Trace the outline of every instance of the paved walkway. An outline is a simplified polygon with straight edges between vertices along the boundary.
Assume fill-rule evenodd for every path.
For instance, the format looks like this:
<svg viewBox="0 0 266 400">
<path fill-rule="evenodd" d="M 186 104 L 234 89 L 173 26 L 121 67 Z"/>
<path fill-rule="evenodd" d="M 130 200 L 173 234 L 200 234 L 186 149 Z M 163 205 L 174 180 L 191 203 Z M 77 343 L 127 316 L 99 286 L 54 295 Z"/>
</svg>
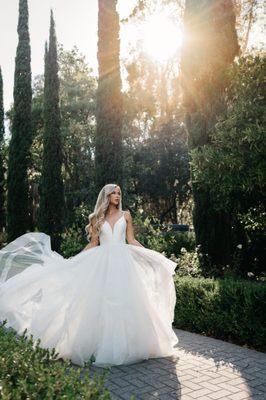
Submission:
<svg viewBox="0 0 266 400">
<path fill-rule="evenodd" d="M 156 399 L 165 400 L 243 400 L 247 399 L 258 400 L 266 400 L 266 354 L 238 346 L 230 343 L 177 329 L 174 329 L 179 340 L 174 357 L 151 359 L 127 366 L 113 366 L 107 374 L 105 386 L 109 389 L 113 400 L 121 399 L 126 400 L 133 399 L 132 395 L 139 400 L 152 400 Z M 90 375 L 102 373 L 103 368 L 92 366 Z"/>
</svg>

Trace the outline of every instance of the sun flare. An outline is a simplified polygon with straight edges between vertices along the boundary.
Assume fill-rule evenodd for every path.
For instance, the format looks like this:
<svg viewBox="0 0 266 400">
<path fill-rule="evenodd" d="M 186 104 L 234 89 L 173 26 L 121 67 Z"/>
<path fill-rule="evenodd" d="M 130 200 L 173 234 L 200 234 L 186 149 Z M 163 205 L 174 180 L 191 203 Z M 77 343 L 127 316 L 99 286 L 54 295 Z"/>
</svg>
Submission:
<svg viewBox="0 0 266 400">
<path fill-rule="evenodd" d="M 154 59 L 159 62 L 164 62 L 168 60 L 176 54 L 180 48 L 182 43 L 182 35 L 181 28 L 173 23 L 169 16 L 160 13 L 152 16 L 145 22 L 143 29 L 143 45 L 146 52 Z"/>
</svg>

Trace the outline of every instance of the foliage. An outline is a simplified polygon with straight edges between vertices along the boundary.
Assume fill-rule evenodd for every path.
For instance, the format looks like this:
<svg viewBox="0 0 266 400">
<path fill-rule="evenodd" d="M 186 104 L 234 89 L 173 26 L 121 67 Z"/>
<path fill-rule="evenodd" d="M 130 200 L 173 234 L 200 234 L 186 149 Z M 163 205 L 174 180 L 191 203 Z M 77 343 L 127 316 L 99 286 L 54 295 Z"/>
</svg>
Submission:
<svg viewBox="0 0 266 400">
<path fill-rule="evenodd" d="M 85 231 L 85 227 L 88 221 L 88 216 L 90 212 L 87 206 L 83 203 L 74 209 L 74 217 L 72 225 L 66 228 L 62 234 L 62 239 L 60 249 L 60 253 L 66 258 L 73 256 L 82 250 L 86 246 L 87 242 Z"/>
<path fill-rule="evenodd" d="M 29 193 L 27 170 L 29 165 L 30 153 L 30 148 L 32 140 L 31 113 L 32 92 L 31 83 L 31 57 L 30 42 L 28 26 L 28 7 L 27 0 L 19 0 L 19 10 L 18 33 L 19 39 L 16 52 L 15 67 L 14 96 L 14 105 L 12 123 L 12 134 L 9 146 L 8 171 L 7 182 L 8 199 L 7 206 L 7 223 L 8 241 L 12 241 L 17 237 L 25 233 L 31 226 L 29 214 L 28 199 L 28 191 Z"/>
<path fill-rule="evenodd" d="M 266 287 L 265 283 L 259 282 L 249 282 L 244 280 L 226 279 L 212 279 L 185 277 L 177 276 L 175 280 L 176 294 L 177 298 L 174 325 L 178 328 L 200 333 L 224 340 L 228 340 L 240 344 L 246 344 L 260 351 L 265 351 L 266 347 L 265 307 L 266 297 Z"/>
<path fill-rule="evenodd" d="M 186 247 L 190 251 L 195 248 L 195 240 L 193 232 L 184 232 L 184 233 L 172 231 L 167 224 L 160 224 L 158 219 L 155 217 L 149 217 L 145 212 L 144 214 L 143 209 L 139 209 L 133 213 L 133 224 L 136 238 L 146 247 L 164 253 L 166 256 L 175 260 L 181 253 L 182 248 Z"/>
<path fill-rule="evenodd" d="M 177 264 L 177 268 L 176 272 L 178 276 L 204 277 L 207 278 L 221 278 L 230 277 L 235 279 L 240 277 L 239 270 L 243 262 L 242 255 L 241 247 L 237 246 L 232 261 L 231 265 L 219 266 L 213 265 L 211 259 L 208 254 L 203 253 L 200 245 L 198 245 L 193 249 L 187 249 L 186 247 L 182 247 L 180 251 L 180 256 L 176 260 Z M 247 279 L 260 278 L 256 277 L 249 272 L 247 275 L 242 274 L 242 277 Z"/>
<path fill-rule="evenodd" d="M 202 255 L 199 251 L 200 246 L 197 246 L 195 250 L 193 251 L 189 251 L 184 247 L 181 248 L 180 253 L 180 257 L 177 258 L 176 263 L 177 261 L 176 275 L 179 276 L 201 277 L 203 276 L 202 264 L 200 261 L 200 259 Z"/>
<path fill-rule="evenodd" d="M 183 232 L 171 230 L 172 229 L 168 227 L 166 231 L 165 231 L 164 227 L 163 229 L 164 223 L 162 226 L 162 230 L 161 234 L 164 235 L 166 242 L 166 247 L 165 251 L 166 253 L 170 258 L 171 254 L 173 254 L 177 257 L 179 257 L 182 253 L 182 249 L 184 249 L 185 248 L 189 252 L 194 250 L 195 248 L 195 235 L 194 231 Z"/>
<path fill-rule="evenodd" d="M 266 186 L 266 150 L 264 129 L 265 125 L 265 115 L 264 106 L 265 102 L 263 84 L 265 65 L 265 57 L 257 57 L 247 56 L 239 59 L 228 72 L 228 80 L 230 84 L 225 94 L 225 101 L 227 105 L 225 112 L 221 114 L 211 134 L 212 144 L 203 146 L 199 149 L 195 149 L 191 152 L 192 156 L 191 164 L 194 184 L 206 187 L 211 197 L 210 201 L 217 210 L 227 210 L 233 217 L 233 225 L 237 236 L 231 245 L 235 246 L 239 244 L 243 246 L 242 262 L 239 266 L 240 273 L 249 271 L 257 273 L 263 270 L 266 251 L 266 240 L 264 224 L 265 220 Z M 239 256 L 238 254 L 234 254 L 234 258 Z"/>
<path fill-rule="evenodd" d="M 60 99 L 63 161 L 63 175 L 64 181 L 67 212 L 67 225 L 70 225 L 74 219 L 73 210 L 84 202 L 92 206 L 93 198 L 96 196 L 95 191 L 95 174 L 94 163 L 95 141 L 95 133 L 96 125 L 95 121 L 96 103 L 96 93 L 97 83 L 96 78 L 92 76 L 92 69 L 88 67 L 85 61 L 85 57 L 80 54 L 75 46 L 71 51 L 66 51 L 60 46 L 58 55 L 59 59 Z"/>
<path fill-rule="evenodd" d="M 100 190 L 106 183 L 116 183 L 122 186 L 123 170 L 122 133 L 122 115 L 123 106 L 121 90 L 122 85 L 120 73 L 120 60 L 119 17 L 116 8 L 116 0 L 99 0 L 98 29 L 98 53 L 99 77 L 97 95 L 97 103 L 96 116 L 97 122 L 95 154 L 96 182 L 97 190 Z"/>
<path fill-rule="evenodd" d="M 234 209 L 241 211 L 245 210 L 248 205 L 260 204 L 265 198 L 266 166 L 266 149 L 264 128 L 266 123 L 265 116 L 265 100 L 263 82 L 266 65 L 266 58 L 247 56 L 238 60 L 232 67 L 229 72 L 230 85 L 227 89 L 225 97 L 227 104 L 227 109 L 219 118 L 211 134 L 212 145 L 206 145 L 201 148 L 192 150 L 192 159 L 193 181 L 198 184 L 203 184 L 209 188 L 216 209 L 226 209 L 230 211 Z"/>
<path fill-rule="evenodd" d="M 51 11 L 49 45 L 49 49 L 45 48 L 45 72 L 44 95 L 44 125 L 43 148 L 43 157 L 42 174 L 40 188 L 40 192 L 39 229 L 51 236 L 52 247 L 56 250 L 60 247 L 60 233 L 62 232 L 64 221 L 64 191 L 62 175 L 62 144 L 60 126 L 59 91 L 58 65 L 57 58 L 57 48 L 54 21 L 52 12 Z"/>
<path fill-rule="evenodd" d="M 167 242 L 165 238 L 161 233 L 160 228 L 153 227 L 153 223 L 159 222 L 155 217 L 152 218 L 146 215 L 142 215 L 143 210 L 138 210 L 132 214 L 134 230 L 136 239 L 144 246 L 160 252 L 164 252 L 166 248 Z"/>
<path fill-rule="evenodd" d="M 102 375 L 95 375 L 91 379 L 88 372 L 82 375 L 82 368 L 72 368 L 70 361 L 57 360 L 58 355 L 54 349 L 48 349 L 42 348 L 40 340 L 34 341 L 32 337 L 28 335 L 26 329 L 22 335 L 17 335 L 13 329 L 6 329 L 5 322 L 0 327 L 0 346 L 1 350 L 0 365 L 0 396 L 2 400 L 45 399 L 49 400 L 64 399 L 86 399 L 97 400 L 95 399 L 107 400 L 111 398 L 108 390 L 104 388 L 104 383 L 107 371 L 107 368 Z"/>
<path fill-rule="evenodd" d="M 209 0 L 205 1 L 187 1 L 184 13 L 184 20 L 186 33 L 181 56 L 181 67 L 182 85 L 184 93 L 183 102 L 186 126 L 189 134 L 188 144 L 191 150 L 211 143 L 210 133 L 217 118 L 224 106 L 222 96 L 227 84 L 225 77 L 225 72 L 239 52 L 239 48 L 235 26 L 235 15 L 232 1 Z M 192 181 L 192 186 L 194 199 L 193 220 L 196 236 L 197 245 L 201 245 L 204 253 L 208 253 L 214 265 L 226 265 L 231 257 L 231 247 L 232 233 L 230 217 L 225 211 L 216 211 L 207 188 Z"/>
</svg>

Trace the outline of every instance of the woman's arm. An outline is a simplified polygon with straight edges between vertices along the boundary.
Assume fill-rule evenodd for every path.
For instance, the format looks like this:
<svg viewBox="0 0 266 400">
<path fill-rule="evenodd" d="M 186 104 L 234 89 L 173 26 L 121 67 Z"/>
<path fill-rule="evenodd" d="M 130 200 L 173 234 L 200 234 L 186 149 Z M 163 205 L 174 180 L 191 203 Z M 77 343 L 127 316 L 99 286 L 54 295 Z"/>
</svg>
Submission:
<svg viewBox="0 0 266 400">
<path fill-rule="evenodd" d="M 130 244 L 138 246 L 143 247 L 144 247 L 141 243 L 136 240 L 134 236 L 134 231 L 131 214 L 130 215 L 130 211 L 125 211 L 125 218 L 127 222 L 126 235 L 126 239 L 129 245 Z"/>
</svg>

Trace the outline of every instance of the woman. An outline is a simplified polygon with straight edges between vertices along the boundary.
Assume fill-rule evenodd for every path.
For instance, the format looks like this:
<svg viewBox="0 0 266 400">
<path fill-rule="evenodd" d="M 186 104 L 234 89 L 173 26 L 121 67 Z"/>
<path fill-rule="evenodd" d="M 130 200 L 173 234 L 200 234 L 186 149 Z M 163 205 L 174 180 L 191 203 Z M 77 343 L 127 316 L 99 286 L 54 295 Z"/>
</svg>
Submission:
<svg viewBox="0 0 266 400">
<path fill-rule="evenodd" d="M 176 264 L 158 252 L 145 248 L 135 239 L 130 211 L 122 211 L 122 198 L 120 186 L 114 184 L 106 184 L 100 192 L 93 212 L 89 217 L 89 223 L 86 227 L 89 243 L 80 253 L 73 257 L 66 259 L 50 248 L 50 236 L 43 233 L 33 232 L 21 236 L 9 244 L 0 251 L 0 320 L 7 320 L 6 326 L 13 327 L 20 335 L 26 328 L 28 337 L 31 333 L 34 340 L 40 339 L 42 347 L 56 349 L 59 358 L 68 359 L 82 367 L 89 359 L 95 365 L 104 367 L 112 365 L 131 364 L 145 359 L 172 355 L 178 340 L 172 328 L 176 298 L 173 276 L 175 272 Z"/>
</svg>

